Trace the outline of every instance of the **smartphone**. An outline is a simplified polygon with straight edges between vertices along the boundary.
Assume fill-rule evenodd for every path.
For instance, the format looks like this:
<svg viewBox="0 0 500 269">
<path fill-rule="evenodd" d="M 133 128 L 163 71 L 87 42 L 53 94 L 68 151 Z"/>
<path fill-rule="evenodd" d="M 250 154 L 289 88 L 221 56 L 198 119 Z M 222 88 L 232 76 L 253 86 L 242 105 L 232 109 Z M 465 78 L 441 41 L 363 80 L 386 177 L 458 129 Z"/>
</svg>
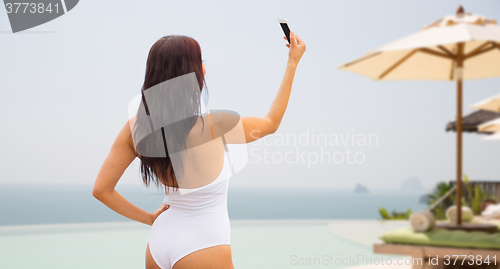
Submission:
<svg viewBox="0 0 500 269">
<path fill-rule="evenodd" d="M 279 22 L 283 30 L 283 32 L 284 32 L 289 44 L 290 44 L 290 27 L 289 27 L 286 19 L 279 19 Z"/>
</svg>

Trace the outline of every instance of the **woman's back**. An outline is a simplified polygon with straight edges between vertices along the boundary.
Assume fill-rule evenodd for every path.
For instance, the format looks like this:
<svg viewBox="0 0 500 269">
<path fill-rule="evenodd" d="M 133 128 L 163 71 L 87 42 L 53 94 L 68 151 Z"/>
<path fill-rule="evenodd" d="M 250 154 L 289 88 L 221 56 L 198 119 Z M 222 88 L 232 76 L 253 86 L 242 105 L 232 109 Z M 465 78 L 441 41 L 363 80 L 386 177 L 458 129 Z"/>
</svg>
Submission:
<svg viewBox="0 0 500 269">
<path fill-rule="evenodd" d="M 176 173 L 178 188 L 192 189 L 201 187 L 210 183 L 218 177 L 223 167 L 224 161 L 224 145 L 221 137 L 215 138 L 212 134 L 213 127 L 211 120 L 207 120 L 208 116 L 199 117 L 187 137 L 185 150 L 170 155 L 171 160 L 180 162 L 183 170 Z"/>
<path fill-rule="evenodd" d="M 229 153 L 225 152 L 221 141 L 214 140 L 190 149 L 188 153 L 183 153 L 188 160 L 189 165 L 185 167 L 186 176 L 181 179 L 189 183 L 184 184 L 180 183 L 178 188 L 169 187 L 163 203 L 170 205 L 169 209 L 160 214 L 152 225 L 149 241 L 149 250 L 156 264 L 163 268 L 172 268 L 176 263 L 187 255 L 191 256 L 199 250 L 217 246 L 230 245 L 230 227 L 227 209 L 227 195 L 229 179 L 231 175 L 231 166 Z M 223 259 L 221 264 L 214 264 L 215 268 L 231 268 L 232 264 L 228 263 L 228 259 Z M 218 153 L 221 153 L 222 161 L 219 169 Z M 210 174 L 207 177 L 204 173 Z M 210 161 L 206 161 L 207 156 Z"/>
</svg>

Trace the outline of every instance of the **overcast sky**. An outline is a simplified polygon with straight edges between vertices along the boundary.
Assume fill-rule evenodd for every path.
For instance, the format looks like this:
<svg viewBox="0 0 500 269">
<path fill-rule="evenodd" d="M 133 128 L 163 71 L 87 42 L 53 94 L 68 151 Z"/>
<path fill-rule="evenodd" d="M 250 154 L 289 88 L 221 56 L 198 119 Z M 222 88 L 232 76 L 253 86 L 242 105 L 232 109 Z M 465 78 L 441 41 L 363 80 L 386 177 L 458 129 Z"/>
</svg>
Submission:
<svg viewBox="0 0 500 269">
<path fill-rule="evenodd" d="M 463 3 L 466 11 L 480 14 L 500 21 L 500 2 L 495 0 L 471 1 L 400 0 L 374 1 L 265 1 L 82 1 L 72 10 L 60 18 L 26 31 L 12 34 L 6 12 L 0 12 L 0 107 L 2 126 L 1 132 L 0 183 L 24 183 L 92 184 L 117 134 L 128 118 L 127 107 L 130 100 L 139 93 L 143 81 L 147 54 L 152 44 L 163 35 L 178 34 L 191 36 L 200 43 L 206 67 L 210 109 L 231 109 L 244 116 L 264 116 L 278 90 L 285 68 L 288 51 L 278 20 L 283 17 L 307 45 L 307 50 L 298 66 L 287 112 L 277 133 L 263 141 L 249 145 L 249 163 L 231 182 L 232 186 L 293 187 L 321 187 L 349 189 L 359 183 L 373 189 L 398 189 L 402 181 L 413 176 L 418 177 L 426 188 L 432 188 L 436 182 L 455 178 L 455 134 L 445 132 L 445 124 L 455 116 L 455 84 L 451 82 L 421 81 L 399 81 L 375 82 L 363 76 L 336 69 L 339 65 L 357 58 L 372 49 L 418 31 L 424 26 L 446 15 L 453 14 L 459 4 Z M 482 135 L 465 133 L 464 138 L 464 173 L 473 179 L 500 180 L 498 160 L 500 141 L 481 141 Z M 470 104 L 500 93 L 500 78 L 465 81 L 464 86 L 464 112 L 470 112 Z M 137 159 L 125 173 L 119 184 L 140 185 Z M 336 156 L 336 162 L 314 162 L 313 157 L 324 152 Z M 321 136 L 328 137 L 328 145 L 312 144 L 312 138 Z M 293 137 L 304 139 L 294 144 Z"/>
</svg>

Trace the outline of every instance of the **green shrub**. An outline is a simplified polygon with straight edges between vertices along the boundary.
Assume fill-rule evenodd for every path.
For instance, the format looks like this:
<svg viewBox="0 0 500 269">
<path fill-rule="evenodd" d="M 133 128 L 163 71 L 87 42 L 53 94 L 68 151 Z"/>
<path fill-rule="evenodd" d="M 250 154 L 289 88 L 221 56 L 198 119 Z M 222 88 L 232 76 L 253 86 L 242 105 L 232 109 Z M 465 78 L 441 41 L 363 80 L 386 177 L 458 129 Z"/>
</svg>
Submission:
<svg viewBox="0 0 500 269">
<path fill-rule="evenodd" d="M 386 209 L 381 207 L 380 209 L 379 207 L 379 213 L 382 219 L 385 220 L 408 220 L 410 216 L 412 213 L 411 209 L 409 209 L 405 212 L 400 212 L 392 211 L 392 213 L 390 215 Z"/>
</svg>

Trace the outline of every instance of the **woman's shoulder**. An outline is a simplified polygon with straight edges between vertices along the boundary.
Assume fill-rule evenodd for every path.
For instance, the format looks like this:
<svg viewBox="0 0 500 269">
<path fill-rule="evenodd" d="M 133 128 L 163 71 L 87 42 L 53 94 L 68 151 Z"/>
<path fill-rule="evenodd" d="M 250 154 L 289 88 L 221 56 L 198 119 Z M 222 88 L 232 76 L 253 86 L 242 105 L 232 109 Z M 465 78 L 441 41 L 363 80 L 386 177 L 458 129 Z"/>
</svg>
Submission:
<svg viewBox="0 0 500 269">
<path fill-rule="evenodd" d="M 214 130 L 214 132 L 217 132 L 222 134 L 227 132 L 234 128 L 239 122 L 240 120 L 240 115 L 237 113 L 233 111 L 229 110 L 213 110 L 215 111 L 211 111 L 209 115 L 212 119 Z"/>
<path fill-rule="evenodd" d="M 200 139 L 206 142 L 216 139 L 231 132 L 240 122 L 240 118 L 239 114 L 233 111 L 227 110 L 211 110 L 210 113 L 199 116 L 197 121 L 194 125 L 187 139 L 191 142 L 196 139 Z M 201 144 L 199 143 L 193 143 L 196 144 Z"/>
</svg>

